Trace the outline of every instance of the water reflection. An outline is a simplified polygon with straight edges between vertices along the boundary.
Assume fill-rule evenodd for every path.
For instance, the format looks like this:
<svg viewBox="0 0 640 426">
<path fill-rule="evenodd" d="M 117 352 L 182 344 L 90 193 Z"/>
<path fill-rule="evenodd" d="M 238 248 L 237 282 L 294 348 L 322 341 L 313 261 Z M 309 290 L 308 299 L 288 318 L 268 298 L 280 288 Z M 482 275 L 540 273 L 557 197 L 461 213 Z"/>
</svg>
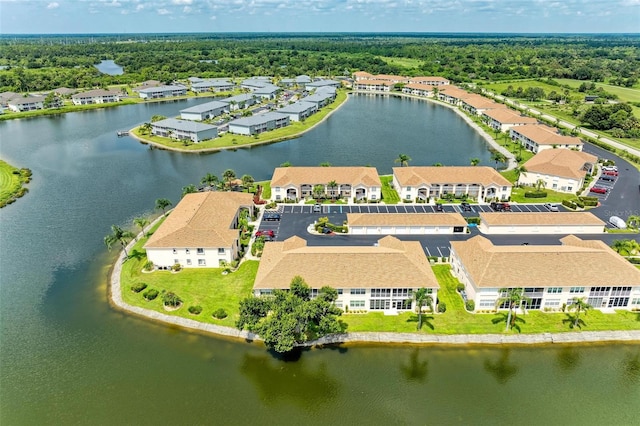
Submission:
<svg viewBox="0 0 640 426">
<path fill-rule="evenodd" d="M 504 348 L 501 352 L 500 356 L 497 360 L 493 361 L 489 359 L 485 360 L 484 365 L 484 369 L 494 377 L 499 384 L 504 385 L 516 375 L 519 370 L 518 366 L 510 362 L 509 357 L 510 359 L 511 349 L 509 348 Z"/>
<path fill-rule="evenodd" d="M 260 395 L 260 400 L 266 404 L 271 405 L 276 403 L 293 402 L 303 408 L 316 407 L 321 404 L 330 402 L 336 399 L 340 390 L 339 382 L 328 374 L 326 364 L 315 357 L 313 363 L 313 371 L 308 369 L 309 362 L 300 359 L 296 362 L 282 362 L 267 354 L 261 355 L 256 355 L 245 353 L 240 368 L 241 373 L 253 382 L 254 386 Z"/>
<path fill-rule="evenodd" d="M 414 382 L 424 382 L 428 380 L 429 365 L 427 359 L 420 359 L 420 348 L 415 348 L 411 352 L 407 364 L 400 364 L 400 369 L 407 381 Z"/>
<path fill-rule="evenodd" d="M 627 354 L 624 359 L 622 363 L 623 381 L 626 385 L 631 385 L 640 383 L 640 350 L 635 352 L 635 354 Z"/>
<path fill-rule="evenodd" d="M 562 371 L 566 373 L 572 372 L 573 370 L 579 366 L 581 358 L 581 354 L 578 347 L 567 346 L 562 348 L 557 351 L 556 362 L 557 367 Z"/>
</svg>

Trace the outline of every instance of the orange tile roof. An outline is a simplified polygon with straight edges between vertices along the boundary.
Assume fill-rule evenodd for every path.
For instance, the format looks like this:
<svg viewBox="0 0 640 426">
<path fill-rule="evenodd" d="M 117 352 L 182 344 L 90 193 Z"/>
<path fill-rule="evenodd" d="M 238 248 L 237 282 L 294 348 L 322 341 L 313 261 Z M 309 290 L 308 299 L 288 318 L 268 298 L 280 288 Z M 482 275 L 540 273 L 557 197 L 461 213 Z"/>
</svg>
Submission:
<svg viewBox="0 0 640 426">
<path fill-rule="evenodd" d="M 288 289 L 291 281 L 296 275 L 302 276 L 310 287 L 317 289 L 327 285 L 336 288 L 439 288 L 439 285 L 421 246 L 418 241 L 401 241 L 392 236 L 387 236 L 379 240 L 378 246 L 307 246 L 306 241 L 298 237 L 293 237 L 283 242 L 270 242 L 265 245 L 254 284 L 254 289 Z"/>
<path fill-rule="evenodd" d="M 417 83 L 409 83 L 404 86 L 405 88 L 416 89 L 420 90 L 433 91 L 435 86 L 427 84 Z"/>
<path fill-rule="evenodd" d="M 479 95 L 472 95 L 462 100 L 463 103 L 477 109 L 505 109 L 509 108 L 506 105 L 498 103 Z"/>
<path fill-rule="evenodd" d="M 428 185 L 437 183 L 442 184 L 480 184 L 486 187 L 492 184 L 499 186 L 512 186 L 512 184 L 493 168 L 486 166 L 445 166 L 441 167 L 431 166 L 410 166 L 408 167 L 397 167 L 393 168 L 393 173 L 401 186 L 416 186 L 424 184 Z"/>
<path fill-rule="evenodd" d="M 507 108 L 502 108 L 498 109 L 490 109 L 483 112 L 483 114 L 495 120 L 501 124 L 537 124 L 538 122 L 536 118 L 524 116 L 514 111 Z"/>
<path fill-rule="evenodd" d="M 481 236 L 476 236 L 466 241 L 451 241 L 452 252 L 456 253 L 476 287 L 489 288 L 532 287 L 560 287 L 601 285 L 614 286 L 640 286 L 640 270 L 616 253 L 603 242 L 594 240 L 582 240 L 576 236 L 570 235 L 560 240 L 563 245 L 494 246 L 491 241 Z"/>
<path fill-rule="evenodd" d="M 541 124 L 528 124 L 526 125 L 518 126 L 511 129 L 511 130 L 520 134 L 540 145 L 581 145 L 584 143 L 577 137 L 569 136 L 565 136 L 561 134 L 554 128 Z"/>
<path fill-rule="evenodd" d="M 589 212 L 538 212 L 534 213 L 524 212 L 480 212 L 479 215 L 483 223 L 486 223 L 491 226 L 510 225 L 516 226 L 521 225 L 561 226 L 566 225 L 600 225 L 604 226 L 605 222 Z"/>
<path fill-rule="evenodd" d="M 439 213 L 347 213 L 347 222 L 349 226 L 463 226 L 467 226 L 467 222 L 460 213 Z"/>
<path fill-rule="evenodd" d="M 339 184 L 349 184 L 353 186 L 360 184 L 367 186 L 382 186 L 376 167 L 331 167 L 280 167 L 275 169 L 271 182 L 271 187 L 283 187 L 289 185 L 293 185 L 298 186 L 304 184 L 325 184 L 334 180 Z"/>
<path fill-rule="evenodd" d="M 240 207 L 248 207 L 253 206 L 253 195 L 248 193 L 232 192 L 203 192 L 185 195 L 175 208 L 149 239 L 144 247 L 148 248 L 231 247 L 239 236 L 239 231 L 230 227 Z"/>
<path fill-rule="evenodd" d="M 583 179 L 586 175 L 586 171 L 582 169 L 586 163 L 590 163 L 594 164 L 598 161 L 596 156 L 580 151 L 575 151 L 568 149 L 546 149 L 539 152 L 524 164 L 527 171 L 526 173 L 537 173 L 568 178 Z"/>
</svg>

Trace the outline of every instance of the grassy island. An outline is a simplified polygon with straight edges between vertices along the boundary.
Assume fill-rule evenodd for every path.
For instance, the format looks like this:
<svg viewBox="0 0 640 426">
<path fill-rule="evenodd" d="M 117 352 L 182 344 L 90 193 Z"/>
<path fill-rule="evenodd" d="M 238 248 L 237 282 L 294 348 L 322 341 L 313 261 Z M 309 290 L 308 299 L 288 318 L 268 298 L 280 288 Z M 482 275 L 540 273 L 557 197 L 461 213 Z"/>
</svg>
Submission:
<svg viewBox="0 0 640 426">
<path fill-rule="evenodd" d="M 348 96 L 347 92 L 339 90 L 334 101 L 311 116 L 306 119 L 302 122 L 293 122 L 288 126 L 282 128 L 252 136 L 239 135 L 228 133 L 214 139 L 208 140 L 198 143 L 192 143 L 189 141 L 179 141 L 174 139 L 152 135 L 143 131 L 141 126 L 132 129 L 131 135 L 135 137 L 144 143 L 150 143 L 162 148 L 187 152 L 198 152 L 240 148 L 263 144 L 273 143 L 296 138 L 312 128 L 321 122 L 329 115 L 336 110 L 346 101 Z"/>
<path fill-rule="evenodd" d="M 28 189 L 24 185 L 30 182 L 31 178 L 31 170 L 25 168 L 19 169 L 9 164 L 4 161 L 0 160 L 0 208 L 12 203 L 27 193 Z"/>
</svg>

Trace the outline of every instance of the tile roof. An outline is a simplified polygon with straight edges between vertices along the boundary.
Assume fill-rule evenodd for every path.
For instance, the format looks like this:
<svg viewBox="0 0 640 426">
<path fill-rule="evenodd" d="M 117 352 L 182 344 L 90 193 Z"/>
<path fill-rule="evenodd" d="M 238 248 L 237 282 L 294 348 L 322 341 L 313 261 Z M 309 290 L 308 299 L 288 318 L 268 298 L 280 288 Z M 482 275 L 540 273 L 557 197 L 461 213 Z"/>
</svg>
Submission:
<svg viewBox="0 0 640 426">
<path fill-rule="evenodd" d="M 390 235 L 379 240 L 378 246 L 307 246 L 306 241 L 298 237 L 293 237 L 283 242 L 270 242 L 265 245 L 254 284 L 254 289 L 288 289 L 291 281 L 296 275 L 302 276 L 311 288 L 318 289 L 326 285 L 335 288 L 439 288 L 439 285 L 419 242 L 415 241 L 401 241 Z"/>
<path fill-rule="evenodd" d="M 597 157 L 582 151 L 575 151 L 568 149 L 546 149 L 539 152 L 524 164 L 527 171 L 526 173 L 537 173 L 561 177 L 581 179 L 585 177 L 586 172 L 583 168 L 586 162 L 594 164 L 597 162 Z"/>
<path fill-rule="evenodd" d="M 248 207 L 253 206 L 253 195 L 248 193 L 230 192 L 203 192 L 185 195 L 168 217 L 149 239 L 144 248 L 187 248 L 191 247 L 200 248 L 231 247 L 239 236 L 239 231 L 230 227 L 240 207 Z"/>
<path fill-rule="evenodd" d="M 476 287 L 493 288 L 526 287 L 560 287 L 602 285 L 613 286 L 640 286 L 640 270 L 616 253 L 601 241 L 593 240 L 589 241 L 570 235 L 560 240 L 563 245 L 494 246 L 491 241 L 481 236 L 476 236 L 466 241 L 451 241 L 452 252 L 457 254 Z"/>
<path fill-rule="evenodd" d="M 214 126 L 189 120 L 184 120 L 172 118 L 168 118 L 166 119 L 151 123 L 152 126 L 173 129 L 188 132 L 197 132 L 204 131 L 217 128 Z"/>
<path fill-rule="evenodd" d="M 424 83 L 409 83 L 404 86 L 405 88 L 423 90 L 429 91 L 433 91 L 435 86 Z"/>
<path fill-rule="evenodd" d="M 393 86 L 395 83 L 393 81 L 383 80 L 361 80 L 363 81 L 358 81 L 357 84 L 362 85 L 387 86 Z"/>
<path fill-rule="evenodd" d="M 11 105 L 17 105 L 28 104 L 33 103 L 44 102 L 46 97 L 37 95 L 35 96 L 23 96 L 15 97 L 9 100 L 7 103 Z"/>
<path fill-rule="evenodd" d="M 314 103 L 305 101 L 306 98 L 301 99 L 303 100 L 290 104 L 286 105 L 283 107 L 278 109 L 277 112 L 290 114 L 293 113 L 298 113 L 305 112 L 311 109 L 316 109 L 317 105 Z"/>
<path fill-rule="evenodd" d="M 240 118 L 229 122 L 229 125 L 233 125 L 249 127 L 250 126 L 262 124 L 271 121 L 288 118 L 290 116 L 276 112 L 269 112 L 264 114 L 257 114 L 252 116 Z"/>
<path fill-rule="evenodd" d="M 536 118 L 523 116 L 520 114 L 510 109 L 506 108 L 501 108 L 497 109 L 490 109 L 482 113 L 502 124 L 537 124 L 538 122 Z"/>
<path fill-rule="evenodd" d="M 423 83 L 431 81 L 449 82 L 449 80 L 443 77 L 437 76 L 417 76 L 415 77 L 410 77 L 409 80 L 416 83 L 423 82 Z"/>
<path fill-rule="evenodd" d="M 185 90 L 186 90 L 186 87 L 181 85 L 161 85 L 163 86 L 148 87 L 138 90 L 138 92 L 143 93 L 151 93 L 168 91 Z"/>
<path fill-rule="evenodd" d="M 467 226 L 467 222 L 460 213 L 365 213 L 347 213 L 347 222 L 349 226 Z"/>
<path fill-rule="evenodd" d="M 458 99 L 465 99 L 470 97 L 473 95 L 465 90 L 452 86 L 448 85 L 443 87 L 439 88 L 439 94 L 441 94 L 452 97 Z"/>
<path fill-rule="evenodd" d="M 581 145 L 584 143 L 577 137 L 569 136 L 565 136 L 559 133 L 555 128 L 540 124 L 528 124 L 526 125 L 518 126 L 510 130 L 524 136 L 540 145 L 552 145 L 556 144 L 569 145 Z"/>
<path fill-rule="evenodd" d="M 512 186 L 512 184 L 493 168 L 486 166 L 445 166 L 441 167 L 431 166 L 411 166 L 407 167 L 393 167 L 393 173 L 401 186 L 416 186 L 424 184 L 428 185 L 437 183 L 442 184 L 480 184 L 486 187 L 492 184 L 499 186 Z"/>
<path fill-rule="evenodd" d="M 201 104 L 195 106 L 180 110 L 181 113 L 199 113 L 206 112 L 217 109 L 222 108 L 227 108 L 229 103 L 225 102 L 215 101 L 212 101 Z"/>
<path fill-rule="evenodd" d="M 372 167 L 335 167 L 279 167 L 275 169 L 271 182 L 271 187 L 283 187 L 289 185 L 294 185 L 327 183 L 335 180 L 339 184 L 349 184 L 353 186 L 360 184 L 381 187 L 380 179 L 376 168 Z"/>
<path fill-rule="evenodd" d="M 524 212 L 480 212 L 479 215 L 483 223 L 493 226 L 500 225 L 531 225 L 552 226 L 575 225 L 605 225 L 605 222 L 589 212 L 538 212 L 534 213 Z"/>
<path fill-rule="evenodd" d="M 474 95 L 465 98 L 462 102 L 474 108 L 479 109 L 505 109 L 509 108 L 506 105 L 495 102 L 480 95 Z"/>
<path fill-rule="evenodd" d="M 385 80 L 403 82 L 408 80 L 408 78 L 403 76 L 395 75 L 391 75 L 379 74 L 374 76 L 375 79 L 380 80 Z"/>
<path fill-rule="evenodd" d="M 74 99 L 93 97 L 116 96 L 120 96 L 121 92 L 115 90 L 111 90 L 95 89 L 96 90 L 91 90 L 74 94 L 72 97 Z"/>
<path fill-rule="evenodd" d="M 255 100 L 255 95 L 251 94 L 241 94 L 237 95 L 219 100 L 221 102 L 229 103 L 234 102 L 238 103 L 245 102 L 249 100 Z"/>
</svg>

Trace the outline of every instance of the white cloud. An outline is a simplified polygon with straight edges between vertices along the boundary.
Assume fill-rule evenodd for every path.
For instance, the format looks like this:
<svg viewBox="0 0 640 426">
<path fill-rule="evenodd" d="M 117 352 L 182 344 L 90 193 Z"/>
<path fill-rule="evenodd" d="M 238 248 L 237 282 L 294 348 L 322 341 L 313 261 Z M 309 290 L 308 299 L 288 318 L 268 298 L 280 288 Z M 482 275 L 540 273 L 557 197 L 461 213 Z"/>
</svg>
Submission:
<svg viewBox="0 0 640 426">
<path fill-rule="evenodd" d="M 60 6 L 59 3 L 55 2 L 52 2 L 48 4 L 46 8 L 49 9 L 55 9 L 59 7 Z"/>
<path fill-rule="evenodd" d="M 193 9 L 189 6 L 184 6 L 183 11 L 183 13 L 190 13 L 192 10 Z"/>
<path fill-rule="evenodd" d="M 171 12 L 165 8 L 160 8 L 162 9 L 158 9 L 157 12 L 160 15 L 164 15 L 171 14 Z"/>
<path fill-rule="evenodd" d="M 218 18 L 214 15 L 210 17 L 210 20 L 215 20 Z"/>
<path fill-rule="evenodd" d="M 193 0 L 174 0 L 171 2 L 175 5 L 189 5 L 193 4 Z"/>
</svg>

